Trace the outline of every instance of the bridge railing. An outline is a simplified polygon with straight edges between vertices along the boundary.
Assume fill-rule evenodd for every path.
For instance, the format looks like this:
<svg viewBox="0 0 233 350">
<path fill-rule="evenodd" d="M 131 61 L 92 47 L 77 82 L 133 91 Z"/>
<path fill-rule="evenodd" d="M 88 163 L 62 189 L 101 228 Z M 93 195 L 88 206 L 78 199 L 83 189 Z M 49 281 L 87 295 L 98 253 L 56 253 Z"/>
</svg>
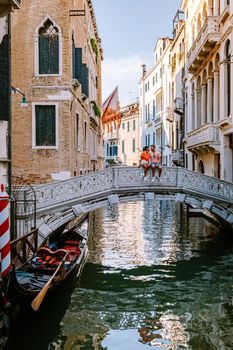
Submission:
<svg viewBox="0 0 233 350">
<path fill-rule="evenodd" d="M 77 177 L 72 178 L 68 180 L 60 181 L 55 182 L 35 187 L 38 209 L 56 204 L 59 204 L 63 202 L 68 202 L 77 199 L 81 199 L 102 192 L 110 191 L 113 186 L 113 172 L 111 168 L 105 170 L 91 173 Z"/>
<path fill-rule="evenodd" d="M 81 203 L 90 200 L 98 201 L 98 198 L 106 197 L 109 193 L 126 192 L 130 190 L 142 192 L 147 191 L 164 192 L 162 191 L 184 192 L 216 201 L 229 203 L 233 203 L 233 184 L 179 167 L 171 167 L 173 168 L 164 167 L 163 169 L 161 181 L 152 182 L 151 174 L 149 174 L 146 182 L 142 177 L 142 170 L 136 167 L 119 166 L 121 167 L 113 167 L 102 171 L 91 173 L 77 177 L 68 180 L 55 182 L 35 187 L 38 209 L 49 208 L 57 206 L 67 206 L 77 203 Z"/>
<path fill-rule="evenodd" d="M 202 197 L 212 197 L 213 200 L 222 201 L 228 203 L 233 203 L 233 184 L 213 177 L 208 176 L 182 168 L 178 168 L 178 187 L 182 187 L 184 191 L 188 191 L 193 193 Z"/>
</svg>

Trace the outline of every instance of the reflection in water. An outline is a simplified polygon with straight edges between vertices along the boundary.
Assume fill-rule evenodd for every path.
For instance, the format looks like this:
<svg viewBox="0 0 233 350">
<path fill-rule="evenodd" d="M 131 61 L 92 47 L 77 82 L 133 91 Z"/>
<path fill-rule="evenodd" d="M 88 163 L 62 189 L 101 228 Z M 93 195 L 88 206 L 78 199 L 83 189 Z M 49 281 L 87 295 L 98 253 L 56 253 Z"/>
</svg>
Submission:
<svg viewBox="0 0 233 350">
<path fill-rule="evenodd" d="M 97 211 L 94 216 L 91 236 L 89 240 L 89 260 L 85 267 L 79 286 L 74 289 L 69 306 L 55 336 L 50 334 L 48 349 L 83 350 L 97 349 L 120 350 L 145 350 L 150 349 L 161 350 L 165 349 L 178 350 L 184 349 L 207 350 L 232 350 L 233 338 L 233 303 L 232 299 L 233 271 L 233 245 L 231 239 L 200 219 L 191 218 L 188 226 L 184 215 L 180 213 L 180 205 L 168 202 L 154 202 L 140 203 L 136 202 L 120 205 L 116 207 Z M 39 345 L 32 347 L 39 350 L 45 349 Z M 32 349 L 31 347 L 24 344 L 24 349 Z"/>
</svg>

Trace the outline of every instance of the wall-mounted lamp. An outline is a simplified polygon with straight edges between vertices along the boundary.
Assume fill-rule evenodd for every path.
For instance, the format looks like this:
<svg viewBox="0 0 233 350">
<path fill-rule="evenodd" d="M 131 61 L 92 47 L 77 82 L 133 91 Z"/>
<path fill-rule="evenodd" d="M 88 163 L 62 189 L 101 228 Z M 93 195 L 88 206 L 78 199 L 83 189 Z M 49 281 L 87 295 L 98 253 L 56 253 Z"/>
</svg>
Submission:
<svg viewBox="0 0 233 350">
<path fill-rule="evenodd" d="M 24 93 L 23 93 L 18 89 L 14 87 L 11 87 L 12 94 L 13 93 L 20 93 L 22 95 L 21 104 L 22 107 L 27 107 L 28 105 L 28 103 Z"/>
</svg>

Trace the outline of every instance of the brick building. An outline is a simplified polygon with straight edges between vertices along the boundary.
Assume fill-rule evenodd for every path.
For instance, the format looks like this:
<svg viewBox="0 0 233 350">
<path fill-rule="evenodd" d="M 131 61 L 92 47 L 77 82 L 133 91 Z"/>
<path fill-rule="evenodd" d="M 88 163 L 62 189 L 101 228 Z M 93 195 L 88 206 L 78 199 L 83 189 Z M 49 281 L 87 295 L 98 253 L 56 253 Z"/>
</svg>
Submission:
<svg viewBox="0 0 233 350">
<path fill-rule="evenodd" d="M 101 64 L 102 56 L 101 41 L 98 34 L 95 16 L 91 0 L 58 0 L 54 1 L 36 0 L 25 0 L 22 5 L 20 13 L 14 16 L 12 23 L 12 86 L 21 91 L 26 97 L 28 104 L 24 109 L 20 103 L 22 96 L 16 93 L 12 97 L 12 170 L 13 174 L 22 176 L 31 182 L 38 183 L 67 178 L 100 169 L 103 161 L 102 144 L 102 136 L 100 120 L 101 92 Z"/>
</svg>

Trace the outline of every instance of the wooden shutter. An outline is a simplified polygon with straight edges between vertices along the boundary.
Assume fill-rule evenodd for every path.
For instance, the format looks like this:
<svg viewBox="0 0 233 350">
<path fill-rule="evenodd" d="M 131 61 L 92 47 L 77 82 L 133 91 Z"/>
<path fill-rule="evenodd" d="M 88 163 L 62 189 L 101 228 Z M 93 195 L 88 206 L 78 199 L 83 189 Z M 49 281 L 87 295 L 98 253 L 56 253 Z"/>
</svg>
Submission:
<svg viewBox="0 0 233 350">
<path fill-rule="evenodd" d="M 59 38 L 57 34 L 56 35 L 50 36 L 49 39 L 49 70 L 50 74 L 59 74 Z"/>
<path fill-rule="evenodd" d="M 39 74 L 49 74 L 49 40 L 48 36 L 39 35 Z"/>
<path fill-rule="evenodd" d="M 75 47 L 73 43 L 72 48 L 72 78 L 75 79 L 76 79 L 75 70 L 75 58 L 76 60 L 75 51 Z"/>
<path fill-rule="evenodd" d="M 75 48 L 75 79 L 78 79 L 81 84 L 82 67 L 82 48 Z"/>
<path fill-rule="evenodd" d="M 82 63 L 82 48 L 74 48 L 75 52 L 75 63 L 73 69 L 73 78 L 78 79 L 78 80 L 82 86 L 82 93 L 89 97 L 89 69 L 87 66 L 87 65 Z"/>
<path fill-rule="evenodd" d="M 39 38 L 39 74 L 59 74 L 59 38 L 57 34 L 55 35 L 40 35 Z"/>
<path fill-rule="evenodd" d="M 53 105 L 37 105 L 36 107 L 35 105 L 36 121 L 36 146 L 55 146 L 56 144 L 56 127 L 55 110 L 55 106 Z"/>
<path fill-rule="evenodd" d="M 89 70 L 86 64 L 82 64 L 82 69 L 81 73 L 82 72 L 81 76 L 82 92 L 84 94 L 88 97 L 89 97 Z"/>
</svg>

